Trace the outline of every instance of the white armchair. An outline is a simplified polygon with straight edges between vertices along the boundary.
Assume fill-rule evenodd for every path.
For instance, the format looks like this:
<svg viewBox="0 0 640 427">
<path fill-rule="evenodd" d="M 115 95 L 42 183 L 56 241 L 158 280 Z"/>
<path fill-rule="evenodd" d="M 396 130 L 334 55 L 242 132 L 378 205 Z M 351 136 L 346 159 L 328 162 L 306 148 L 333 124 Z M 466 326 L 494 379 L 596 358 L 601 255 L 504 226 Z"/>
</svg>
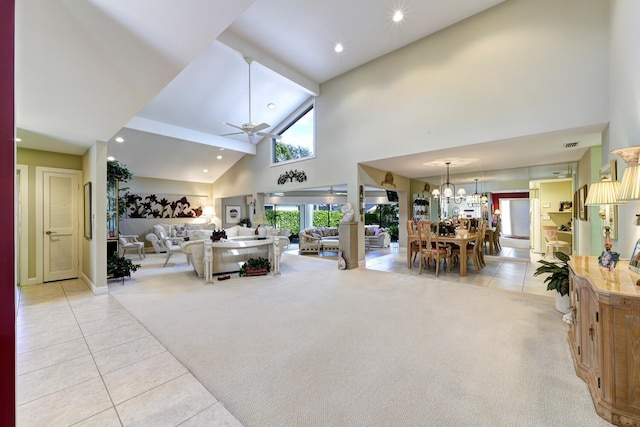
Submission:
<svg viewBox="0 0 640 427">
<path fill-rule="evenodd" d="M 321 237 L 315 236 L 308 234 L 305 230 L 301 230 L 298 235 L 299 235 L 299 254 L 308 253 L 314 253 L 319 254 L 321 247 Z"/>
<path fill-rule="evenodd" d="M 164 238 L 164 244 L 167 249 L 167 256 L 163 265 L 165 268 L 170 258 L 174 253 L 185 253 L 180 244 L 176 243 L 170 238 Z M 190 257 L 187 253 L 187 264 L 190 264 Z"/>
<path fill-rule="evenodd" d="M 154 232 L 146 235 L 146 239 L 151 242 L 156 253 L 165 253 L 166 251 L 167 256 L 163 265 L 164 268 L 167 264 L 169 259 L 174 253 L 184 253 L 184 252 L 179 244 L 185 239 L 181 238 L 173 238 L 167 236 L 163 227 L 154 226 Z M 187 253 L 187 263 L 190 263 L 189 255 Z"/>
<path fill-rule="evenodd" d="M 124 256 L 127 250 L 135 250 L 138 254 L 141 260 L 142 260 L 145 255 L 144 250 L 144 242 L 138 241 L 138 235 L 127 235 L 119 234 L 119 248 L 121 253 L 120 256 Z"/>
</svg>

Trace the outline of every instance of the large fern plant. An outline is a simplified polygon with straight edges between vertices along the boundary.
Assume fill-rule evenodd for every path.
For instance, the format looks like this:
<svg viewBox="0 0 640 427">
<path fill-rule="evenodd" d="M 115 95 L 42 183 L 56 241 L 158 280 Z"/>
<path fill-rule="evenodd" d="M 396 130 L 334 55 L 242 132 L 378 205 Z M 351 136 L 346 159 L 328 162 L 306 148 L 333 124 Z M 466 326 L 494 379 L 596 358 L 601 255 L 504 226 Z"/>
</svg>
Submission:
<svg viewBox="0 0 640 427">
<path fill-rule="evenodd" d="M 543 274 L 550 274 L 543 282 L 547 283 L 547 290 L 555 290 L 560 293 L 561 297 L 569 294 L 569 276 L 571 269 L 568 263 L 570 256 L 561 252 L 555 252 L 554 255 L 559 261 L 548 261 L 543 259 L 538 261 L 542 265 L 537 268 L 534 274 L 536 276 Z"/>
</svg>

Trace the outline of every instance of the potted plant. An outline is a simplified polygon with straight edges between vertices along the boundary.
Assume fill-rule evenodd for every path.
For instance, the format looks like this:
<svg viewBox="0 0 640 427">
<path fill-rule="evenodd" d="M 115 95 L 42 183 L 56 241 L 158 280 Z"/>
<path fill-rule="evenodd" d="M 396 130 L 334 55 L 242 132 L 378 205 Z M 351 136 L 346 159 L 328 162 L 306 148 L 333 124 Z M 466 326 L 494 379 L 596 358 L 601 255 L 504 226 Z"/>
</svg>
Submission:
<svg viewBox="0 0 640 427">
<path fill-rule="evenodd" d="M 123 256 L 119 256 L 114 253 L 108 257 L 107 264 L 107 274 L 109 278 L 122 278 L 123 283 L 124 285 L 124 277 L 131 277 L 131 273 L 136 271 L 142 266 L 139 264 L 135 264 L 129 259 Z"/>
<path fill-rule="evenodd" d="M 239 274 L 240 277 L 248 276 L 252 276 L 265 275 L 271 271 L 271 264 L 269 260 L 260 256 L 259 258 L 251 258 L 246 261 L 241 268 Z"/>
<path fill-rule="evenodd" d="M 251 228 L 252 224 L 250 218 L 246 217 L 248 218 L 243 218 L 239 220 L 238 225 L 240 226 L 244 226 L 250 228 Z"/>
<path fill-rule="evenodd" d="M 129 171 L 125 165 L 116 160 L 107 161 L 107 188 L 115 190 L 117 188 L 118 194 L 114 195 L 118 198 L 118 214 L 120 217 L 124 217 L 128 204 L 129 197 L 128 187 L 119 187 L 119 183 L 124 183 L 130 181 L 133 177 L 133 173 Z M 120 193 L 125 193 L 121 198 Z"/>
<path fill-rule="evenodd" d="M 559 311 L 565 314 L 569 312 L 570 303 L 569 296 L 569 276 L 571 269 L 568 263 L 570 256 L 562 252 L 555 252 L 554 255 L 559 261 L 549 261 L 542 259 L 537 262 L 543 264 L 537 268 L 534 274 L 536 276 L 543 274 L 550 274 L 543 282 L 547 283 L 547 290 L 552 290 L 556 291 L 555 298 L 555 308 Z"/>
</svg>

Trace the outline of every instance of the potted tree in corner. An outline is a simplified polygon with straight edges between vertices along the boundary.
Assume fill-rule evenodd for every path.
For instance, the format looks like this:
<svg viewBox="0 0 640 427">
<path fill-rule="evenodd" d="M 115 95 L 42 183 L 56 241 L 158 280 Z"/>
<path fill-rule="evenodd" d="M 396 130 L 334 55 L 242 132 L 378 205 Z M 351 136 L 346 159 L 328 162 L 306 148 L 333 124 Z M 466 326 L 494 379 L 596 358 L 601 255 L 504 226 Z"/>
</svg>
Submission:
<svg viewBox="0 0 640 427">
<path fill-rule="evenodd" d="M 569 284 L 569 275 L 571 270 L 568 263 L 570 256 L 561 252 L 555 252 L 554 255 L 559 261 L 549 261 L 542 259 L 537 262 L 543 264 L 537 268 L 534 274 L 536 276 L 543 274 L 550 274 L 544 281 L 547 285 L 547 290 L 551 291 L 555 291 L 555 309 L 565 314 L 570 311 Z"/>
</svg>

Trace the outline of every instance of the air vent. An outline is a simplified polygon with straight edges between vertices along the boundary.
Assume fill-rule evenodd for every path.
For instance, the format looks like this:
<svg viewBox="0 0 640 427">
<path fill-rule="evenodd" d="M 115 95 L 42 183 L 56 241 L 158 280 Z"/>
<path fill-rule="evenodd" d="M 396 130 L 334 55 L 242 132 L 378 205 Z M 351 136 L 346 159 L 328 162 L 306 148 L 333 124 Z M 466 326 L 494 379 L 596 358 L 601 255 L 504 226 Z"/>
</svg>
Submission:
<svg viewBox="0 0 640 427">
<path fill-rule="evenodd" d="M 577 146 L 578 146 L 579 142 L 569 142 L 571 143 L 566 143 L 564 146 L 564 148 L 573 148 Z"/>
</svg>

